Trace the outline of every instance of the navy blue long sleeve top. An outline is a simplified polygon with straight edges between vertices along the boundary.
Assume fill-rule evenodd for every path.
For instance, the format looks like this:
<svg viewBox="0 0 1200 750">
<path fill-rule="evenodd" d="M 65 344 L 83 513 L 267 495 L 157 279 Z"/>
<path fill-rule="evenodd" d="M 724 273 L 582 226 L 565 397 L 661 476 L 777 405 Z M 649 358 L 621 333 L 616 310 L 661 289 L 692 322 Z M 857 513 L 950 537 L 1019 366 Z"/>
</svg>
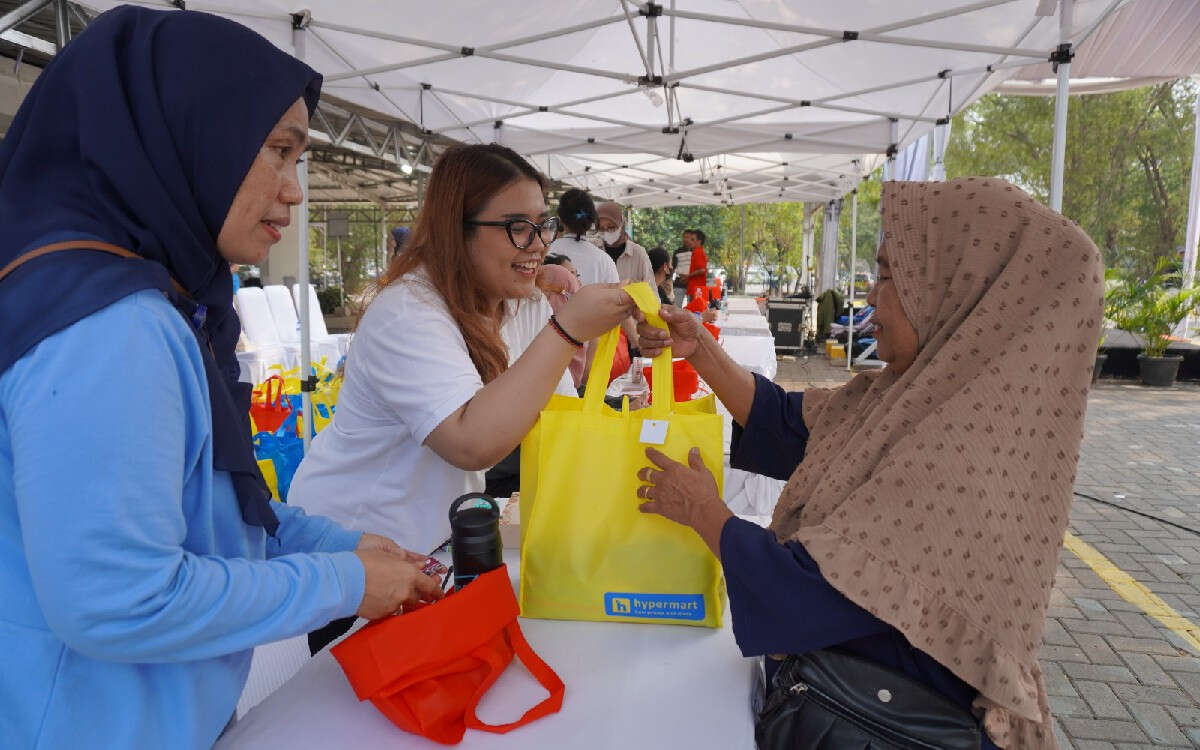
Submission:
<svg viewBox="0 0 1200 750">
<path fill-rule="evenodd" d="M 977 691 L 921 650 L 914 648 L 898 630 L 877 618 L 845 597 L 825 580 L 817 564 L 798 541 L 780 543 L 773 532 L 741 519 L 731 517 L 722 528 L 720 551 L 726 579 L 735 638 L 744 655 L 753 656 L 776 653 L 803 653 L 834 646 L 907 675 L 969 711 Z M 804 456 L 809 433 L 802 416 L 803 393 L 790 393 L 757 374 L 753 404 L 745 426 L 734 423 L 730 463 L 732 467 L 785 480 L 789 478 Z M 985 736 L 982 747 L 986 750 L 996 747 Z"/>
</svg>

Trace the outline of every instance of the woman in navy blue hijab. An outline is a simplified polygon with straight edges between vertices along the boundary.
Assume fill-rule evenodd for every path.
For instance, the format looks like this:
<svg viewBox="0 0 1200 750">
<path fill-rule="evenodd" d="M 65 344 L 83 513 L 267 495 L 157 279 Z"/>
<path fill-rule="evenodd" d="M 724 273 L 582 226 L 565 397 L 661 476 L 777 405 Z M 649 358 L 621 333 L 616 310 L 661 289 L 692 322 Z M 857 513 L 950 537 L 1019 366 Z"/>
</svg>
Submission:
<svg viewBox="0 0 1200 750">
<path fill-rule="evenodd" d="M 239 383 L 234 347 L 241 327 L 232 307 L 231 263 L 261 263 L 302 198 L 296 172 L 321 84 L 317 73 L 243 26 L 207 14 L 122 8 L 103 14 L 45 68 L 0 144 L 0 602 L 0 637 L 8 653 L 0 666 L 0 735 L 15 746 L 66 747 L 84 737 L 95 747 L 208 747 L 230 719 L 248 672 L 252 646 L 310 631 L 332 619 L 354 614 L 375 618 L 441 592 L 414 564 L 420 559 L 380 536 L 348 532 L 330 521 L 269 500 L 248 439 L 248 386 Z"/>
</svg>

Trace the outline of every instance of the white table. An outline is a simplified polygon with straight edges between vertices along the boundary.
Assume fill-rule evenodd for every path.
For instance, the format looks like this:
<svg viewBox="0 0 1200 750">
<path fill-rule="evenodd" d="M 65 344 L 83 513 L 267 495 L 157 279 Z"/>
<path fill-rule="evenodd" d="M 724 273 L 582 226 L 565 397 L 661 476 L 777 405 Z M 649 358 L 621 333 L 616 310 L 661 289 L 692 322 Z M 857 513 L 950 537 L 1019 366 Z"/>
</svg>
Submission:
<svg viewBox="0 0 1200 750">
<path fill-rule="evenodd" d="M 766 317 L 756 312 L 750 313 L 725 312 L 718 315 L 715 325 L 722 328 L 759 330 L 770 333 L 769 323 Z"/>
<path fill-rule="evenodd" d="M 748 313 L 759 314 L 760 312 L 757 301 L 753 298 L 749 297 L 735 297 L 731 296 L 726 301 L 726 309 L 731 313 Z"/>
<path fill-rule="evenodd" d="M 723 329 L 720 340 L 721 346 L 735 362 L 752 372 L 760 374 L 773 381 L 778 371 L 778 363 L 775 352 L 774 339 L 768 336 L 754 335 L 750 336 L 726 335 Z"/>
<path fill-rule="evenodd" d="M 460 748 L 568 748 L 583 750 L 628 750 L 634 748 L 719 748 L 723 750 L 754 749 L 753 720 L 750 703 L 755 661 L 742 657 L 734 641 L 728 610 L 722 630 L 682 626 L 576 622 L 521 619 L 520 624 L 530 645 L 564 680 L 566 691 L 562 710 L 503 736 L 468 729 Z M 214 747 L 298 750 L 336 748 L 430 749 L 444 747 L 396 728 L 369 702 L 359 702 L 328 648 L 313 658 L 288 682 L 240 719 Z M 479 705 L 479 718 L 492 723 L 511 721 L 545 696 L 545 692 L 515 659 Z M 515 584 L 519 564 L 517 550 L 504 551 Z"/>
</svg>

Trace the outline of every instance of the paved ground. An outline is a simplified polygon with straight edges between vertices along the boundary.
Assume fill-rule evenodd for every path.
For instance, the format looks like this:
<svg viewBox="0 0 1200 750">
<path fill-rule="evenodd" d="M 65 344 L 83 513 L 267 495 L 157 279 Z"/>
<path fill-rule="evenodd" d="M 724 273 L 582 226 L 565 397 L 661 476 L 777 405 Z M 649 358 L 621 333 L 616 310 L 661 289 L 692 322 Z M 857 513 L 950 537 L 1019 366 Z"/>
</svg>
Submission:
<svg viewBox="0 0 1200 750">
<path fill-rule="evenodd" d="M 1200 386 L 1177 386 L 1171 389 L 1149 389 L 1133 383 L 1103 382 L 1092 390 L 1076 487 L 1077 491 L 1195 529 L 1196 533 L 1076 496 L 1069 530 L 1179 615 L 1175 628 L 1200 636 Z M 1187 640 L 1146 613 L 1147 597 L 1137 597 L 1138 603 L 1127 601 L 1084 561 L 1064 547 L 1049 611 L 1041 659 L 1062 750 L 1105 750 L 1135 748 L 1200 748 L 1200 655 Z M 781 359 L 777 382 L 790 389 L 837 384 L 846 380 L 845 370 L 831 367 L 823 357 Z"/>
</svg>

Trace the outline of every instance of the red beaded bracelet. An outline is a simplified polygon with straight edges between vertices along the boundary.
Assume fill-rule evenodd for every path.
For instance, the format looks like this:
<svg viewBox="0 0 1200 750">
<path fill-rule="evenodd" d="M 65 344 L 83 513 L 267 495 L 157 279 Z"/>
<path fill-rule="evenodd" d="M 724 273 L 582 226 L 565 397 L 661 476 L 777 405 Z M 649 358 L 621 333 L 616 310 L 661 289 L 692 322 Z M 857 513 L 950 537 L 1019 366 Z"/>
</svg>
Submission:
<svg viewBox="0 0 1200 750">
<path fill-rule="evenodd" d="M 577 348 L 581 348 L 585 345 L 565 331 L 554 315 L 552 315 L 549 320 L 550 326 L 568 343 Z"/>
</svg>

